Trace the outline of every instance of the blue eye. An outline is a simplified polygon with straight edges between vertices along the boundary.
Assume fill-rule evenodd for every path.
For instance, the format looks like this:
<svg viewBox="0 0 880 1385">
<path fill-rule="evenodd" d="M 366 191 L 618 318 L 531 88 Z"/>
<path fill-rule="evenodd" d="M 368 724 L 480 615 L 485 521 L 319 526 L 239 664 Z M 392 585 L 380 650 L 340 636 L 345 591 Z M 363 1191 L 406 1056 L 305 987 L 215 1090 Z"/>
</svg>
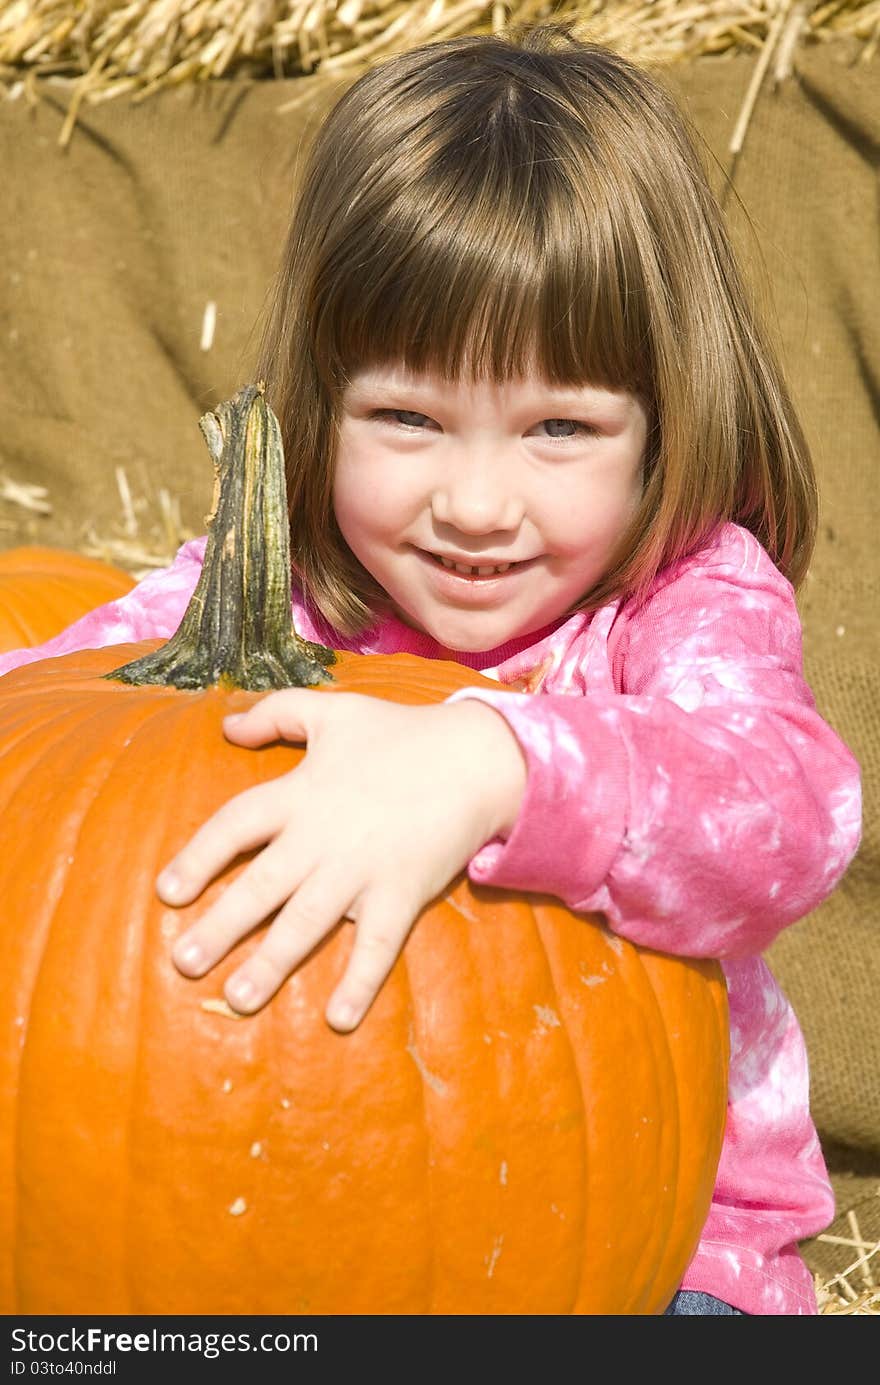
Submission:
<svg viewBox="0 0 880 1385">
<path fill-rule="evenodd" d="M 598 430 L 591 425 L 584 424 L 577 420 L 561 418 L 551 418 L 542 420 L 542 424 L 549 425 L 563 424 L 568 425 L 582 433 L 595 434 Z M 561 435 L 550 433 L 551 440 L 562 441 L 567 440 L 576 435 L 573 433 L 568 433 Z"/>
<path fill-rule="evenodd" d="M 414 411 L 387 409 L 375 411 L 375 417 L 382 418 L 387 418 L 394 421 L 401 420 L 404 427 L 418 427 L 409 421 L 413 419 L 427 420 L 427 416 Z"/>
</svg>

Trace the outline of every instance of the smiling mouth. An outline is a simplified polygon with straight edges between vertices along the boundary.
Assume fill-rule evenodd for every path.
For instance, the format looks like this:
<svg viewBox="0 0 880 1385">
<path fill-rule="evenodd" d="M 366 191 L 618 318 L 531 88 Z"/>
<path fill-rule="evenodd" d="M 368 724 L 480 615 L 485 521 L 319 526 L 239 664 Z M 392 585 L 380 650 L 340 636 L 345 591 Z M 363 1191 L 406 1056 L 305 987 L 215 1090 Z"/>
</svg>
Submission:
<svg viewBox="0 0 880 1385">
<path fill-rule="evenodd" d="M 437 554 L 429 553 L 427 556 L 438 565 L 461 576 L 474 579 L 495 577 L 503 574 L 514 568 L 524 566 L 522 562 L 505 562 L 491 565 L 481 564 L 470 565 L 456 562 Z"/>
</svg>

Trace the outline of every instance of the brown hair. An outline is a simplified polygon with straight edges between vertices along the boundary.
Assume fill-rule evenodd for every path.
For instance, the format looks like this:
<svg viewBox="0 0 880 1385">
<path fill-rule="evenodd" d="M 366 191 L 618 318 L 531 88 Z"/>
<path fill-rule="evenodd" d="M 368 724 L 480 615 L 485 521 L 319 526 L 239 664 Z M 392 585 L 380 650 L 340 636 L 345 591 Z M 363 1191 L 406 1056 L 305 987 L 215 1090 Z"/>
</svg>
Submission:
<svg viewBox="0 0 880 1385">
<path fill-rule="evenodd" d="M 640 594 L 663 565 L 700 545 L 719 522 L 732 519 L 753 532 L 794 585 L 805 575 L 815 535 L 817 500 L 810 454 L 777 361 L 745 292 L 722 216 L 680 111 L 656 80 L 609 49 L 577 40 L 562 23 L 433 42 L 374 65 L 338 98 L 311 143 L 265 328 L 257 374 L 280 421 L 287 462 L 293 562 L 314 611 L 346 635 L 373 622 L 385 595 L 350 553 L 332 514 L 332 481 L 340 402 L 347 378 L 361 368 L 400 362 L 410 371 L 501 382 L 536 368 L 552 384 L 596 383 L 635 392 L 647 408 L 650 427 L 642 502 L 605 575 L 577 605 L 593 609 L 613 596 Z"/>
</svg>

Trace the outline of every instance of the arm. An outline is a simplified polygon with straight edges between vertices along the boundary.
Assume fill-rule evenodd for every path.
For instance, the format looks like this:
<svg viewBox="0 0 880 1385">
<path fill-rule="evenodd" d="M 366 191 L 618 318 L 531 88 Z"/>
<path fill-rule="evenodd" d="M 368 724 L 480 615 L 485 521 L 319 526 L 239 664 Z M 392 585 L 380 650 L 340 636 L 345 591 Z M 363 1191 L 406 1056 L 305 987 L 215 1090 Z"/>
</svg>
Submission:
<svg viewBox="0 0 880 1385">
<path fill-rule="evenodd" d="M 468 865 L 474 883 L 554 893 L 576 910 L 602 910 L 615 931 L 640 944 L 682 955 L 725 957 L 763 951 L 781 929 L 819 904 L 836 885 L 857 848 L 860 824 L 859 775 L 853 756 L 817 712 L 801 671 L 800 627 L 790 588 L 767 560 L 746 572 L 695 568 L 657 592 L 630 623 L 615 660 L 620 693 L 605 690 L 580 696 L 465 689 L 450 700 L 478 698 L 503 715 L 527 759 L 526 797 L 511 835 L 480 850 Z"/>
<path fill-rule="evenodd" d="M 82 649 L 90 649 L 148 639 L 170 637 L 177 628 L 200 575 L 205 538 L 188 541 L 180 548 L 171 566 L 149 574 L 124 596 L 88 612 L 51 639 L 38 646 L 10 651 L 0 655 L 0 675 L 25 664 Z"/>
</svg>

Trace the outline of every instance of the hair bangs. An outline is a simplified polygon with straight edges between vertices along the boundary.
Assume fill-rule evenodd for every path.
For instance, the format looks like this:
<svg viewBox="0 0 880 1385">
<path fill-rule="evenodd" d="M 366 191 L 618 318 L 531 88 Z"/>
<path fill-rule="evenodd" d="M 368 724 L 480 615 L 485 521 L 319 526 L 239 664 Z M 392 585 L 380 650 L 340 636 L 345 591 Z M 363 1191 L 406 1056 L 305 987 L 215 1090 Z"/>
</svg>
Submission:
<svg viewBox="0 0 880 1385">
<path fill-rule="evenodd" d="M 414 374 L 433 373 L 445 379 L 505 381 L 537 374 L 556 385 L 596 384 L 649 396 L 653 369 L 649 358 L 650 324 L 638 308 L 648 300 L 639 282 L 640 248 L 621 239 L 620 193 L 612 178 L 585 163 L 583 141 L 572 136 L 560 158 L 559 125 L 548 140 L 549 110 L 543 111 L 533 95 L 528 110 L 519 100 L 485 113 L 486 133 L 462 140 L 462 131 L 439 120 L 408 158 L 418 166 L 406 180 L 392 167 L 380 170 L 370 192 L 352 208 L 352 227 L 338 227 L 337 252 L 322 278 L 321 317 L 314 335 L 319 373 L 337 389 L 358 371 L 395 363 Z"/>
</svg>

